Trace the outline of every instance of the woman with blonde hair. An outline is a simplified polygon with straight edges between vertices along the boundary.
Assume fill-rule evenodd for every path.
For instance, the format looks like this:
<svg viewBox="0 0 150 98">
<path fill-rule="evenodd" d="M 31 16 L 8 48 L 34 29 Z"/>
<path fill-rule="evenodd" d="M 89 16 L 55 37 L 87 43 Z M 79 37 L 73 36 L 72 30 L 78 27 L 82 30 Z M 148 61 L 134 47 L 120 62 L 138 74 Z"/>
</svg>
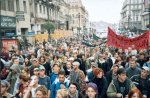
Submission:
<svg viewBox="0 0 150 98">
<path fill-rule="evenodd" d="M 57 91 L 57 93 L 56 98 L 67 98 L 68 94 L 66 89 L 61 89 Z"/>
</svg>

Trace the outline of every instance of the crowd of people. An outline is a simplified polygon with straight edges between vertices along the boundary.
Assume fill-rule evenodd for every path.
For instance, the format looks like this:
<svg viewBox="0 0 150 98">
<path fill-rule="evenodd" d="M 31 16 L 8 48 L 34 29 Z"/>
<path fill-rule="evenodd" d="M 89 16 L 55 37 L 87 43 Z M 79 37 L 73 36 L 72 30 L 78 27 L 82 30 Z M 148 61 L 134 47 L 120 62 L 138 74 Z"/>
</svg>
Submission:
<svg viewBox="0 0 150 98">
<path fill-rule="evenodd" d="M 16 48 L 10 52 L 3 47 L 0 53 L 0 77 L 1 81 L 0 86 L 0 98 L 62 98 L 150 98 L 150 48 L 141 50 L 136 50 L 133 45 L 124 50 L 111 47 L 107 46 L 105 43 L 99 46 L 90 47 L 83 44 L 82 40 L 72 38 L 68 39 L 62 39 L 57 41 L 57 43 L 43 42 L 38 42 L 34 45 L 30 45 L 27 50 L 20 50 Z"/>
</svg>

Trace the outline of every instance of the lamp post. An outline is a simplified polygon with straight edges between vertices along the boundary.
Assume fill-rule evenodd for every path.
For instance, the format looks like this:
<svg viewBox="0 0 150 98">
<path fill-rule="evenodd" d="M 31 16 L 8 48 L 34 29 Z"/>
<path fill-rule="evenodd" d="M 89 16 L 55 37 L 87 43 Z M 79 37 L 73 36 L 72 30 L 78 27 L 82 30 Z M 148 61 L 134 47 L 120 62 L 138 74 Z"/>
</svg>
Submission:
<svg viewBox="0 0 150 98">
<path fill-rule="evenodd" d="M 80 18 L 80 13 L 78 13 L 78 18 L 79 24 L 78 31 L 80 35 L 80 20 L 81 16 Z"/>
</svg>

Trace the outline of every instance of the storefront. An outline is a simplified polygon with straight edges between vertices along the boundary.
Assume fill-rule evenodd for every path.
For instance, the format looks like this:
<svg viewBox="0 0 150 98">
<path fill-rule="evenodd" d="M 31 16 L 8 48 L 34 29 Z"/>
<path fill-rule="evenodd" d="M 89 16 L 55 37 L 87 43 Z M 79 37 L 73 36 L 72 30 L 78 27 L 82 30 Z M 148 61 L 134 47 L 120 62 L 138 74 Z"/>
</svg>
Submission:
<svg viewBox="0 0 150 98">
<path fill-rule="evenodd" d="M 15 17 L 5 16 L 0 16 L 1 18 L 0 17 L 1 22 L 1 26 L 0 33 L 2 38 L 11 38 L 15 36 L 16 36 L 16 18 Z"/>
</svg>

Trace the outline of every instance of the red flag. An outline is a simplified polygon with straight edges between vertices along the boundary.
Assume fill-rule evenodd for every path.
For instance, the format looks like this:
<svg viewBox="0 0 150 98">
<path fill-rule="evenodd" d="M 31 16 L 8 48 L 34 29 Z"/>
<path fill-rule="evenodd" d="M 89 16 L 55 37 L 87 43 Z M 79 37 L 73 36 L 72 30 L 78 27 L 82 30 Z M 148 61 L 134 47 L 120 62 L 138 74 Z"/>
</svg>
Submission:
<svg viewBox="0 0 150 98">
<path fill-rule="evenodd" d="M 132 46 L 133 44 L 135 47 L 135 49 L 146 49 L 149 43 L 150 46 L 150 31 L 147 31 L 142 35 L 138 37 L 134 38 L 129 38 L 117 35 L 112 29 L 108 28 L 107 44 L 107 45 L 112 46 L 118 48 L 127 49 L 127 48 Z"/>
</svg>

